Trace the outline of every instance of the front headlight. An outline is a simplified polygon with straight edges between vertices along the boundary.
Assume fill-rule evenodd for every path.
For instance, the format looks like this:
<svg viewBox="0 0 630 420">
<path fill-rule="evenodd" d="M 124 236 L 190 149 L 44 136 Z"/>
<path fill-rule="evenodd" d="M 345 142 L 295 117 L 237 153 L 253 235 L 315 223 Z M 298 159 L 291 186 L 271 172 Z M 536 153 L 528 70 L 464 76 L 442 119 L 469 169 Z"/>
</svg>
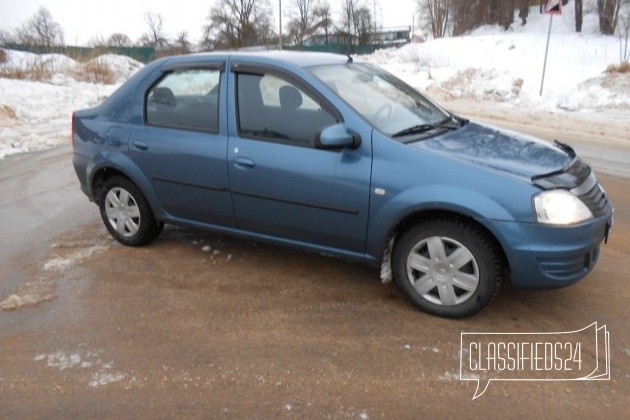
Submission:
<svg viewBox="0 0 630 420">
<path fill-rule="evenodd" d="M 567 190 L 557 189 L 542 192 L 534 197 L 534 204 L 537 221 L 544 224 L 565 226 L 579 223 L 593 218 L 593 215 L 589 208 L 576 196 Z"/>
</svg>

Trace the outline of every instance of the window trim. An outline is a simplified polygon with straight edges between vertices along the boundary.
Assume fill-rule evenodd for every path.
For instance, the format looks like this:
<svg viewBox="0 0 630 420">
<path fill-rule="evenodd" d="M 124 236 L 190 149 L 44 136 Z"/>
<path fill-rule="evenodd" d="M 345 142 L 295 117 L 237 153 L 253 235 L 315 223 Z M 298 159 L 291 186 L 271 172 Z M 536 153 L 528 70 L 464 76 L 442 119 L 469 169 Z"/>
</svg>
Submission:
<svg viewBox="0 0 630 420">
<path fill-rule="evenodd" d="M 239 74 L 259 76 L 271 75 L 277 77 L 290 83 L 304 92 L 317 102 L 323 108 L 321 109 L 329 114 L 339 123 L 344 123 L 343 116 L 329 100 L 308 83 L 293 73 L 283 68 L 269 65 L 261 65 L 236 61 L 231 63 L 231 71 L 235 76 L 235 111 L 237 132 L 239 137 L 249 139 L 289 145 L 292 146 L 316 149 L 314 140 L 305 144 L 296 140 L 265 137 L 244 133 L 241 130 L 238 77 Z"/>
<path fill-rule="evenodd" d="M 143 96 L 143 125 L 147 126 L 192 132 L 196 132 L 210 134 L 219 134 L 221 126 L 220 116 L 222 84 L 221 80 L 225 67 L 224 63 L 176 63 L 162 67 L 162 74 L 148 87 Z M 167 77 L 172 74 L 179 71 L 185 71 L 188 70 L 219 70 L 218 96 L 217 112 L 217 126 L 216 130 L 196 128 L 187 126 L 167 125 L 151 123 L 148 120 L 148 97 L 154 88 Z"/>
</svg>

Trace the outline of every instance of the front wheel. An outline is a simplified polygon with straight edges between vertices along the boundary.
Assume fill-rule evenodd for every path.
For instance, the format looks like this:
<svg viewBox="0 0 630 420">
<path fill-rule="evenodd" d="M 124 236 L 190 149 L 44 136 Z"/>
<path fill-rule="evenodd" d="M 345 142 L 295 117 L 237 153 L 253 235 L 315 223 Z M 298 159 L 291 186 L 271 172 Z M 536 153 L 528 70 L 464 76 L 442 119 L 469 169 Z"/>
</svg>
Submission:
<svg viewBox="0 0 630 420">
<path fill-rule="evenodd" d="M 498 292 L 504 271 L 501 255 L 495 244 L 486 233 L 473 224 L 457 219 L 435 219 L 422 222 L 401 235 L 393 250 L 393 266 L 395 283 L 404 296 L 419 309 L 435 315 L 452 318 L 460 318 L 472 315 L 485 307 Z"/>
<path fill-rule="evenodd" d="M 138 188 L 128 179 L 121 177 L 113 177 L 106 181 L 100 193 L 99 206 L 101 217 L 107 229 L 114 238 L 121 243 L 130 246 L 142 246 L 156 239 L 162 231 L 163 224 L 156 221 L 144 197 Z"/>
</svg>

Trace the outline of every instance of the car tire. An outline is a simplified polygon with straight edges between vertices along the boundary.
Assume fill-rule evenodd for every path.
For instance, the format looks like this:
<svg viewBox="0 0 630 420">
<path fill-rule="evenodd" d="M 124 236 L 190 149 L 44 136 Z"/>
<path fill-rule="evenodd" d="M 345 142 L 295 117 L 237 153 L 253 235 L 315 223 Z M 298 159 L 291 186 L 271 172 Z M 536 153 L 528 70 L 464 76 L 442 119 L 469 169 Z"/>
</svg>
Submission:
<svg viewBox="0 0 630 420">
<path fill-rule="evenodd" d="M 148 244 L 159 236 L 163 228 L 163 223 L 156 221 L 146 200 L 138 188 L 128 179 L 116 176 L 108 179 L 100 190 L 99 205 L 101 217 L 108 231 L 120 243 L 130 246 L 140 246 Z"/>
<path fill-rule="evenodd" d="M 421 222 L 400 235 L 393 248 L 393 267 L 395 284 L 405 297 L 417 308 L 434 315 L 451 318 L 462 318 L 475 314 L 486 306 L 498 293 L 505 271 L 502 255 L 498 247 L 489 235 L 473 224 L 459 219 L 432 219 Z"/>
</svg>

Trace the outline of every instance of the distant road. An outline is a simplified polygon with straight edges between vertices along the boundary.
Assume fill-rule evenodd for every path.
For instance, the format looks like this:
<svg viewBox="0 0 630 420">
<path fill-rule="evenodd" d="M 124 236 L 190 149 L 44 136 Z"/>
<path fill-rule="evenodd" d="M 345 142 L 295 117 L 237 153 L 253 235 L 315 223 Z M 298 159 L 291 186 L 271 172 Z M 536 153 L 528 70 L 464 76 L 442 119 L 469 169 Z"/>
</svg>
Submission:
<svg viewBox="0 0 630 420">
<path fill-rule="evenodd" d="M 630 178 L 630 119 L 623 110 L 600 111 L 591 113 L 556 113 L 531 110 L 521 110 L 495 103 L 475 103 L 468 101 L 458 100 L 442 103 L 447 109 L 473 120 L 524 133 L 550 141 L 557 139 L 572 146 L 580 156 L 592 166 L 598 174 L 603 173 L 624 178 Z"/>
</svg>

